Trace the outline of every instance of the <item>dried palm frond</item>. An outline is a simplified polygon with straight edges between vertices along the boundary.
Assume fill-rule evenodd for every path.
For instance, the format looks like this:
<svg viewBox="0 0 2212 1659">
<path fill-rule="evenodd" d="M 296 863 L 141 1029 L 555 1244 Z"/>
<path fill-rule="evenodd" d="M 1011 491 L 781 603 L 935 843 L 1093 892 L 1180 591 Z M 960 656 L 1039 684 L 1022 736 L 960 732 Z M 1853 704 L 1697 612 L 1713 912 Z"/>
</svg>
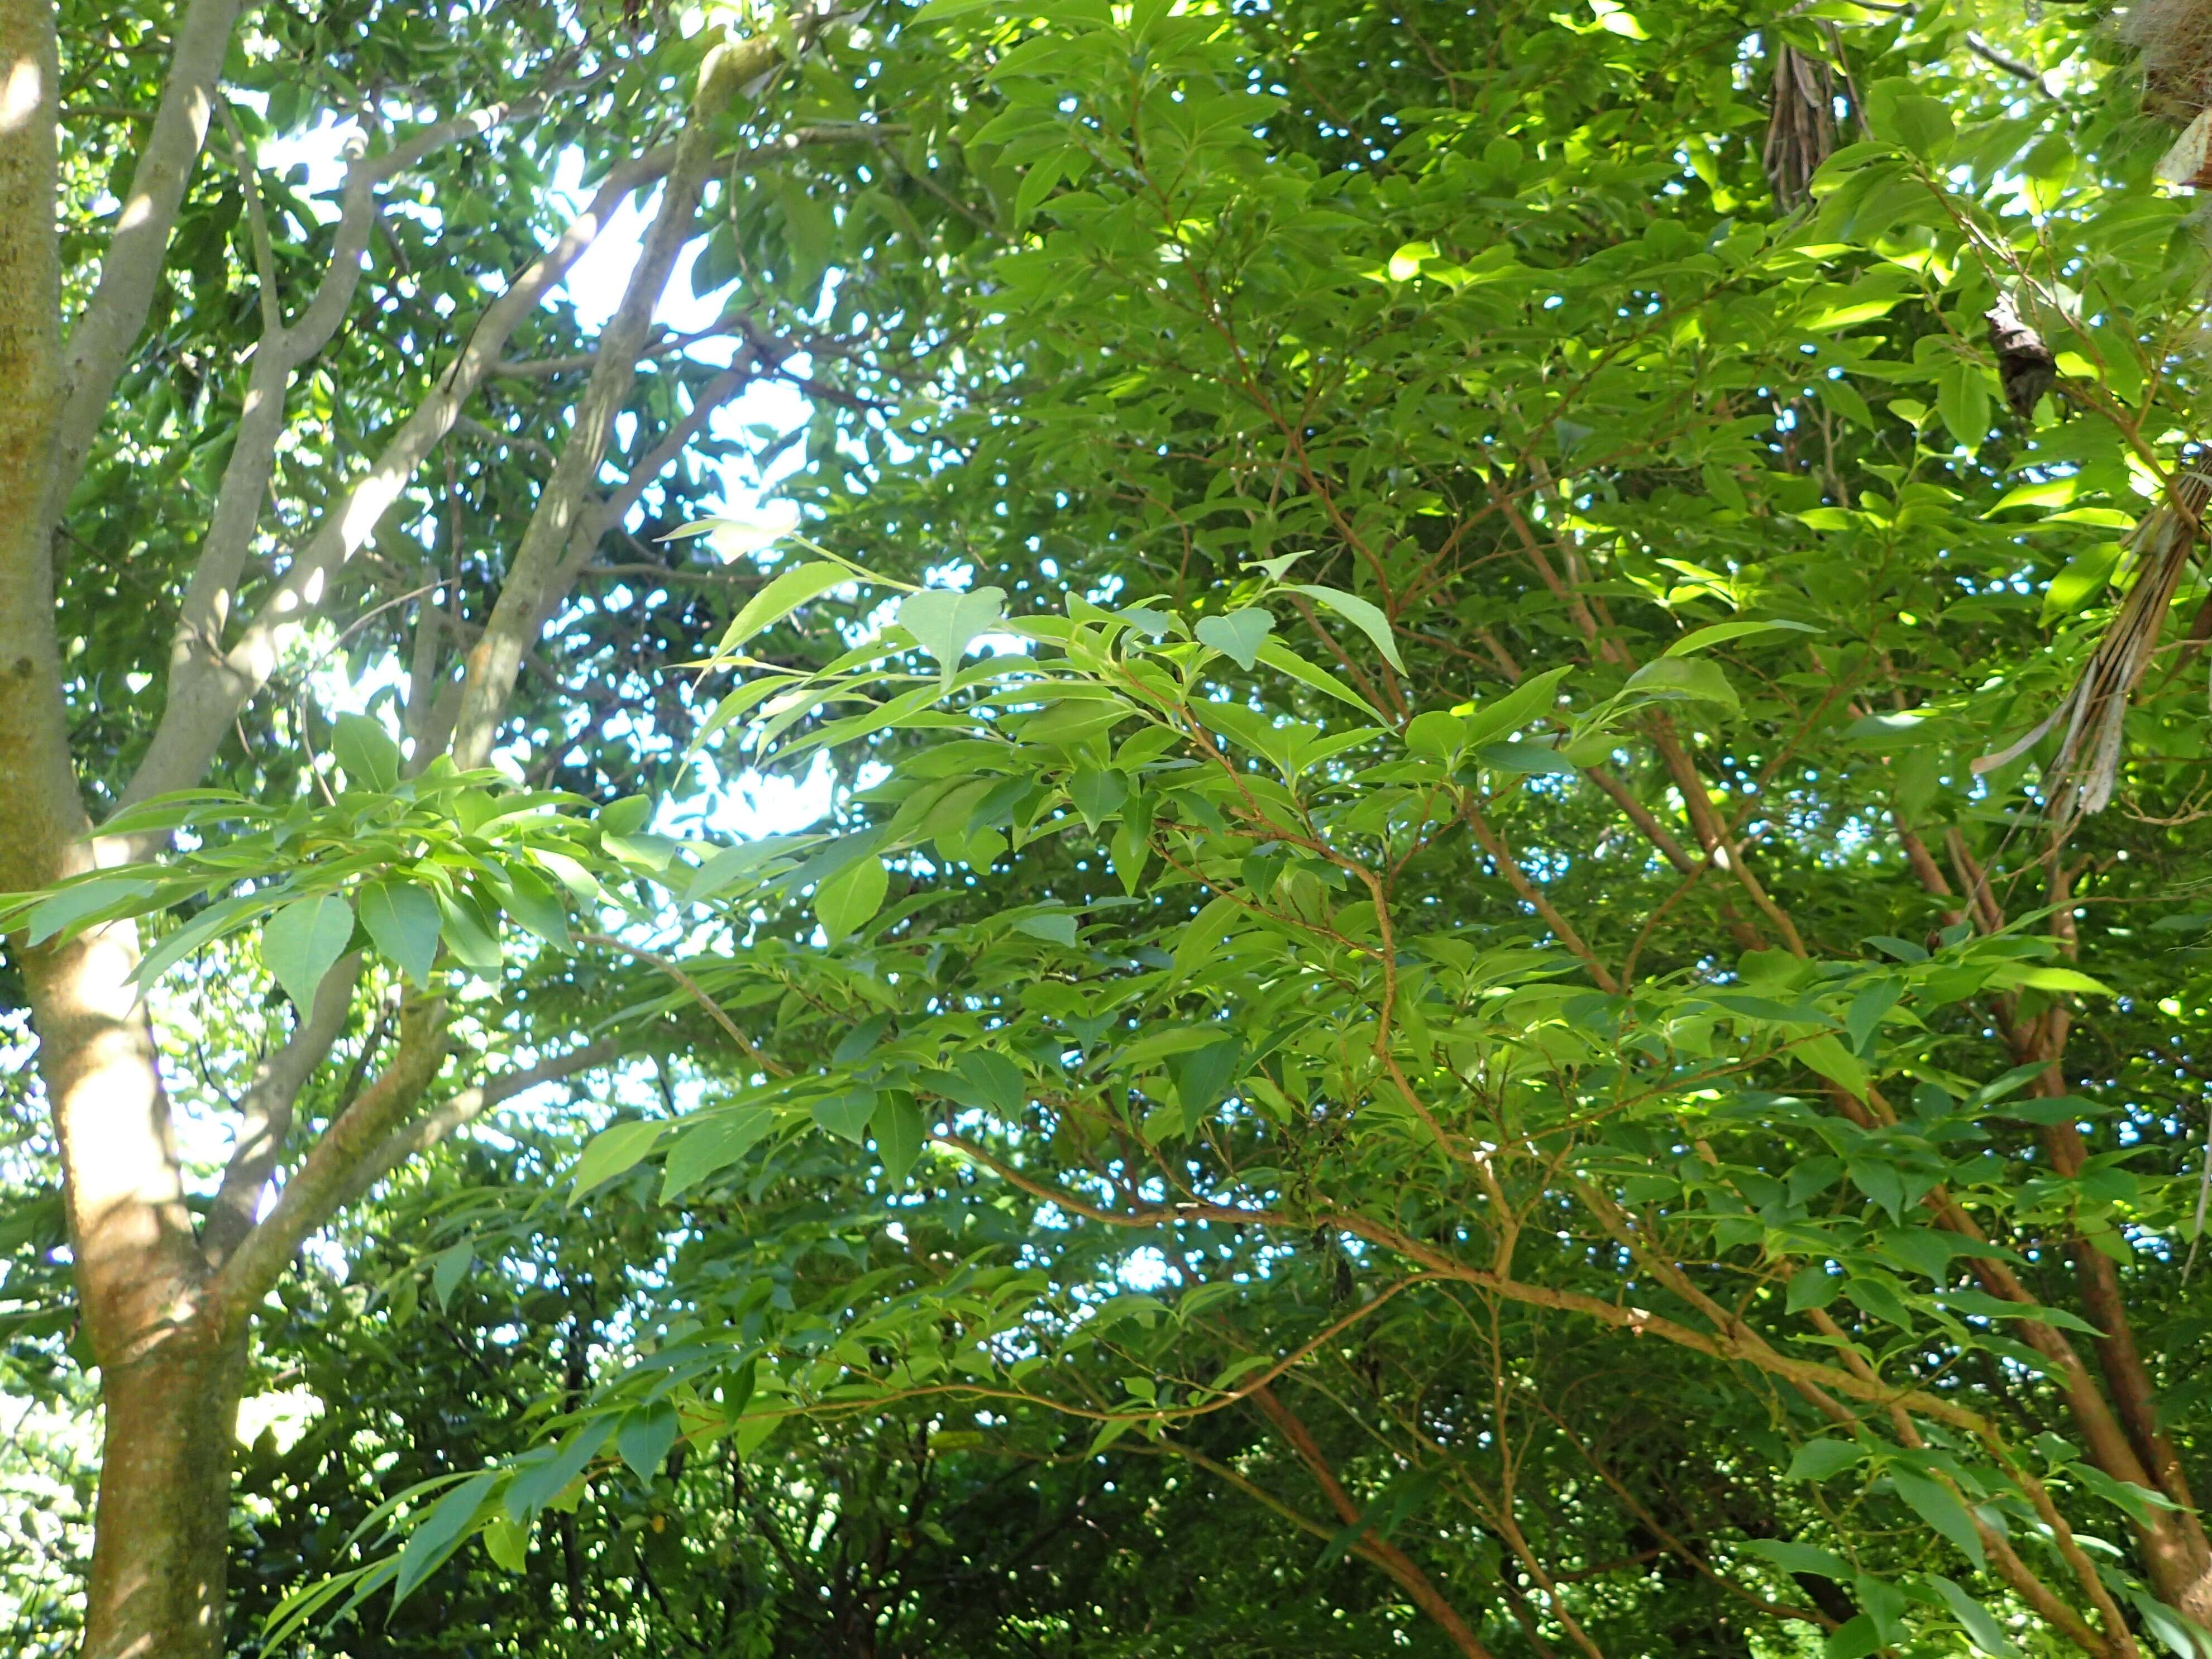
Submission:
<svg viewBox="0 0 2212 1659">
<path fill-rule="evenodd" d="M 2169 610 L 2201 536 L 2203 515 L 2212 490 L 2212 456 L 2193 452 L 2169 485 L 2166 499 L 2142 518 L 2126 544 L 2137 565 L 2137 578 L 2074 686 L 2051 715 L 2006 749 L 1972 763 L 1975 773 L 1987 772 L 2019 757 L 2063 722 L 2064 733 L 2057 753 L 2045 774 L 2045 811 L 2061 826 L 2106 806 L 2115 788 L 2130 698 L 2151 663 Z"/>
<path fill-rule="evenodd" d="M 1773 56 L 1772 105 L 1762 158 L 1764 169 L 1780 210 L 1788 213 L 1810 200 L 1810 181 L 1820 167 L 1836 149 L 1838 134 L 1835 106 L 1840 88 L 1838 74 L 1830 65 L 1787 43 L 1778 42 Z"/>
</svg>

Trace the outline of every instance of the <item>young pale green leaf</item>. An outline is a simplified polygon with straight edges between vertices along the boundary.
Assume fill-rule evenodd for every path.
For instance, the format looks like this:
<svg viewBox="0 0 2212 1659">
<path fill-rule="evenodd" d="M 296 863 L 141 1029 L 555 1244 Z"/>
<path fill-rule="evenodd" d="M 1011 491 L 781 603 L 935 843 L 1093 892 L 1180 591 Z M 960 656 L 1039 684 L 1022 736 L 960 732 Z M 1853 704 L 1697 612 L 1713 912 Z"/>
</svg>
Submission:
<svg viewBox="0 0 2212 1659">
<path fill-rule="evenodd" d="M 1336 612 L 1364 633 L 1394 668 L 1403 674 L 1406 666 L 1399 653 L 1387 614 L 1370 601 L 1336 588 L 1316 585 L 1291 585 L 1291 591 L 1300 592 Z"/>
<path fill-rule="evenodd" d="M 1274 629 L 1274 619 L 1267 611 L 1255 607 L 1249 607 L 1225 614 L 1203 617 L 1195 624 L 1194 637 L 1201 643 L 1228 656 L 1248 672 L 1255 666 L 1261 643 Z"/>
<path fill-rule="evenodd" d="M 950 681 L 975 641 L 996 628 L 1004 618 L 1006 592 L 994 586 L 963 592 L 932 587 L 907 596 L 897 611 L 897 623 L 912 635 L 923 652 L 939 665 L 945 680 Z"/>
<path fill-rule="evenodd" d="M 329 894 L 294 902 L 279 909 L 264 922 L 262 936 L 262 959 L 304 1018 L 312 1010 L 317 988 L 343 953 L 355 927 L 353 907 L 339 895 Z"/>
<path fill-rule="evenodd" d="M 526 1570 L 529 1533 L 524 1526 L 501 1513 L 492 1516 L 484 1522 L 481 1534 L 486 1552 L 495 1565 L 508 1572 L 520 1573 Z"/>
</svg>

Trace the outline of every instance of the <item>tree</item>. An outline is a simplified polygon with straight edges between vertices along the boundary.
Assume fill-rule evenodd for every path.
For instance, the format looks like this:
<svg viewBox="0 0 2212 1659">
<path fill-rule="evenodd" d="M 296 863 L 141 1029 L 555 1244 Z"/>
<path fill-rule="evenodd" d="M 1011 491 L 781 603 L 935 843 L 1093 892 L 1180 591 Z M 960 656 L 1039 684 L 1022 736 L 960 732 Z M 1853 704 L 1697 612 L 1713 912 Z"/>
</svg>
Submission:
<svg viewBox="0 0 2212 1659">
<path fill-rule="evenodd" d="M 547 705 L 514 696 L 520 674 L 592 676 L 604 721 L 658 651 L 697 647 L 692 584 L 717 578 L 659 549 L 611 559 L 635 510 L 681 511 L 713 410 L 807 348 L 812 334 L 759 285 L 720 325 L 723 365 L 703 365 L 652 319 L 670 272 L 732 182 L 823 146 L 877 143 L 866 125 L 777 121 L 807 52 L 843 27 L 827 9 L 738 36 L 591 5 L 252 13 L 228 0 L 149 14 L 21 0 L 0 15 L 0 83 L 9 87 L 0 194 L 9 216 L 0 451 L 0 886 L 21 892 L 146 858 L 169 838 L 157 817 L 132 834 L 113 814 L 211 781 L 298 800 L 331 726 L 294 702 L 319 652 L 404 665 L 411 775 L 450 750 L 465 773 L 483 763 L 507 719 Z M 63 933 L 42 919 L 9 939 L 64 1166 L 79 1308 L 100 1371 L 107 1437 L 85 1642 L 88 1653 L 215 1651 L 222 1638 L 230 1424 L 255 1313 L 301 1244 L 380 1171 L 528 1081 L 605 1060 L 604 1049 L 550 1050 L 427 1119 L 417 1111 L 447 1056 L 448 1012 L 433 1000 L 380 1024 L 357 951 L 341 938 L 334 969 L 319 927 L 294 913 L 294 955 L 268 940 L 299 1014 L 239 1095 L 235 1156 L 204 1216 L 189 1203 L 131 922 Z M 596 334 L 548 299 L 626 199 L 656 204 L 629 291 Z M 336 199 L 312 202 L 256 164 L 257 146 L 311 128 L 327 112 L 358 125 Z M 593 781 L 609 744 L 562 726 L 544 775 Z M 556 169 L 574 161 L 586 181 L 573 205 Z M 294 1122 L 314 1115 L 323 1130 L 301 1158 Z M 627 604 L 572 596 L 624 580 Z M 557 704 L 562 722 L 592 714 L 591 697 Z"/>
<path fill-rule="evenodd" d="M 707 253 L 817 343 L 802 551 L 771 556 L 714 654 L 720 704 L 675 741 L 721 777 L 831 765 L 854 787 L 830 828 L 730 846 L 675 833 L 695 798 L 668 763 L 653 799 L 537 794 L 485 770 L 525 654 L 549 620 L 651 302 L 618 312 L 520 533 L 445 716 L 418 676 L 402 724 L 343 723 L 331 763 L 185 799 L 159 732 L 105 836 L 158 862 L 75 876 L 62 852 L 9 884 L 52 890 L 15 917 L 67 1158 L 75 1085 L 56 1055 L 136 1044 L 117 927 L 202 904 L 149 961 L 246 950 L 334 1026 L 343 987 L 414 981 L 392 1048 L 215 1284 L 258 1286 L 208 1352 L 234 1368 L 248 1308 L 336 1205 L 498 1091 L 439 1068 L 512 1036 L 524 1078 L 630 1045 L 668 1056 L 684 1087 L 594 1138 L 568 1181 L 580 1213 L 657 1208 L 649 1295 L 531 1452 L 390 1495 L 388 1539 L 278 1615 L 286 1630 L 387 1589 L 403 1605 L 473 1536 L 495 1547 L 623 1477 L 625 1443 L 753 1455 L 790 1423 L 894 1425 L 959 1410 L 1002 1455 L 1187 1468 L 1373 1575 L 1450 1651 L 1899 1650 L 1917 1642 L 2112 1655 L 2212 1650 L 2212 1557 L 2193 1500 L 2201 1007 L 2193 660 L 2202 486 L 2189 465 L 2203 255 L 2100 37 L 2063 16 L 1988 40 L 1937 9 L 1753 21 L 1720 8 L 1059 6 L 1050 15 L 946 0 L 801 35 L 785 126 L 746 133 L 740 161 L 880 108 L 908 131 L 805 172 L 740 168 Z M 687 125 L 638 282 L 657 289 L 715 129 Z M 100 1345 L 100 1192 L 70 1166 L 78 1275 Z M 106 961 L 110 1036 L 72 1047 L 61 987 Z M 540 765 L 568 732 L 534 702 L 513 758 Z M 547 1194 L 520 1187 L 480 1227 L 544 1226 Z M 785 1180 L 825 1208 L 738 1223 Z M 183 1412 L 191 1366 L 148 1383 L 147 1411 Z M 163 716 L 198 727 L 189 671 Z M 139 1407 L 104 1368 L 110 1425 Z"/>
</svg>

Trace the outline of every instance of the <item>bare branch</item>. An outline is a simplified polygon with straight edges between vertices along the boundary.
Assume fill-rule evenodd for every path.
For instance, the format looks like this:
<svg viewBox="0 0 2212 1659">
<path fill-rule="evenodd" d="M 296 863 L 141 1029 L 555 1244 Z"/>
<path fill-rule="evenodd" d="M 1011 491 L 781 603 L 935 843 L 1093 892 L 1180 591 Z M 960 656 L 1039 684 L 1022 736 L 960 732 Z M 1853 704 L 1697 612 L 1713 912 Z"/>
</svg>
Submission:
<svg viewBox="0 0 2212 1659">
<path fill-rule="evenodd" d="M 252 1229 L 209 1281 L 207 1304 L 228 1329 L 237 1330 L 285 1271 L 301 1243 L 325 1223 L 343 1204 L 351 1177 L 404 1121 L 443 1064 L 447 1049 L 445 1005 L 437 998 L 413 1000 L 402 1010 L 399 1045 L 392 1064 L 342 1111 L 284 1184 L 268 1215 Z"/>
<path fill-rule="evenodd" d="M 352 1204 L 399 1165 L 434 1146 L 482 1115 L 532 1089 L 611 1063 L 621 1056 L 619 1044 L 610 1037 L 532 1066 L 492 1079 L 458 1093 L 441 1107 L 392 1133 L 346 1177 L 333 1209 L 342 1209 Z"/>
<path fill-rule="evenodd" d="M 714 118 L 743 84 L 778 61 L 781 49 L 765 37 L 719 46 L 702 67 L 697 92 L 662 194 L 661 207 L 648 228 L 621 303 L 602 333 L 596 363 L 570 434 L 521 540 L 483 637 L 471 652 L 453 744 L 453 757 L 464 768 L 481 765 L 487 759 L 524 657 L 566 590 L 561 580 L 586 494 L 603 464 L 615 419 L 628 400 L 656 307 L 682 247 L 694 234 L 697 204 L 714 156 Z"/>
<path fill-rule="evenodd" d="M 226 100 L 217 100 L 216 110 L 232 146 L 240 176 L 254 254 L 264 337 L 278 334 L 283 327 L 283 310 L 278 289 L 272 240 L 264 203 L 259 185 L 258 157 L 250 140 L 239 126 Z"/>
<path fill-rule="evenodd" d="M 430 394 L 402 426 L 341 505 L 328 515 L 233 647 L 220 653 L 210 641 L 194 641 L 181 659 L 173 659 L 169 702 L 144 760 L 123 797 L 124 805 L 191 784 L 200 776 L 238 711 L 265 684 L 284 645 L 314 613 L 339 571 L 365 544 L 428 453 L 451 430 L 468 401 L 498 361 L 506 341 L 588 248 L 624 197 L 662 177 L 673 160 L 673 146 L 661 146 L 613 173 L 586 210 L 489 308 Z"/>
<path fill-rule="evenodd" d="M 1968 31 L 1966 40 L 1970 52 L 1987 63 L 2033 86 L 2047 98 L 2056 98 L 2058 94 L 2043 75 L 2031 65 L 2005 52 L 1975 31 Z"/>
<path fill-rule="evenodd" d="M 312 1011 L 300 1019 L 290 1039 L 260 1064 L 239 1107 L 241 1116 L 234 1152 L 202 1232 L 202 1248 L 210 1267 L 218 1267 L 252 1229 L 263 1191 L 282 1158 L 300 1091 L 346 1028 L 362 959 L 357 951 L 340 962 L 327 974 L 315 994 Z"/>
<path fill-rule="evenodd" d="M 67 397 L 61 416 L 44 521 L 52 523 L 81 475 L 114 389 L 143 327 L 161 276 L 174 221 L 213 112 L 217 83 L 242 0 L 191 0 L 176 32 L 168 77 L 153 125 L 125 195 L 95 291 L 70 336 L 63 369 Z"/>
</svg>

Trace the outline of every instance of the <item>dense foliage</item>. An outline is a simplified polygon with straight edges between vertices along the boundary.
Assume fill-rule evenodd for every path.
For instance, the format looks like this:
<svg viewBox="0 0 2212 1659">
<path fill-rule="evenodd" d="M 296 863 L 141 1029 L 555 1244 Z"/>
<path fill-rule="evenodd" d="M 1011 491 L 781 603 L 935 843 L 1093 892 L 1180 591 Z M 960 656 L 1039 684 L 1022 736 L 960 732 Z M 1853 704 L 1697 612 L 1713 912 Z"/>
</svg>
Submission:
<svg viewBox="0 0 2212 1659">
<path fill-rule="evenodd" d="M 344 1184 L 356 1204 L 257 1311 L 256 1378 L 322 1402 L 296 1441 L 257 1443 L 238 1468 L 232 1641 L 243 1650 L 576 1653 L 611 1642 L 723 1653 L 1952 1653 L 2212 1654 L 2212 1552 L 2198 1515 L 2212 1306 L 2195 1247 L 2205 1219 L 2205 599 L 2192 458 L 2207 267 L 2188 192 L 2154 176 L 2176 111 L 2144 112 L 2117 25 L 2074 6 L 2002 27 L 1935 6 L 1299 5 L 934 3 L 784 21 L 782 67 L 714 118 L 716 167 L 694 273 L 755 374 L 805 385 L 795 534 L 704 513 L 711 478 L 616 491 L 583 550 L 607 581 L 545 606 L 546 658 L 471 750 L 476 662 L 529 562 L 574 394 L 487 394 L 483 457 L 393 513 L 343 646 L 389 688 L 333 720 L 301 656 L 192 794 L 125 789 L 159 711 L 111 690 L 160 665 L 191 566 L 164 499 L 221 457 L 239 391 L 205 371 L 255 330 L 240 212 L 314 214 L 203 181 L 129 420 L 102 436 L 61 602 L 88 788 L 143 856 L 20 903 L 11 951 L 137 919 L 169 1006 L 180 1093 L 234 1090 L 361 953 L 355 1005 L 300 1114 L 331 1124 L 397 1076 L 428 1130 Z M 272 13 L 237 145 L 301 128 L 363 82 L 432 112 L 540 68 L 582 78 L 527 142 L 439 163 L 436 245 L 374 254 L 392 295 L 288 445 L 276 512 L 301 517 L 438 382 L 446 315 L 483 305 L 544 235 L 562 158 L 656 139 L 706 54 L 678 20 L 504 7 L 426 23 L 365 13 L 361 60 Z M 17 1361 L 52 1363 L 69 1323 L 58 1211 L 27 1170 Z M 741 840 L 715 830 L 731 793 L 827 769 L 839 784 L 830 820 Z M 726 370 L 668 349 L 624 441 L 683 428 Z M 2130 21 L 2185 103 L 2192 11 L 2172 3 Z M 471 212 L 517 252 L 463 270 L 438 252 Z M 569 313 L 546 306 L 531 355 L 590 349 Z M 434 1150 L 509 1081 L 520 1103 Z"/>
</svg>

